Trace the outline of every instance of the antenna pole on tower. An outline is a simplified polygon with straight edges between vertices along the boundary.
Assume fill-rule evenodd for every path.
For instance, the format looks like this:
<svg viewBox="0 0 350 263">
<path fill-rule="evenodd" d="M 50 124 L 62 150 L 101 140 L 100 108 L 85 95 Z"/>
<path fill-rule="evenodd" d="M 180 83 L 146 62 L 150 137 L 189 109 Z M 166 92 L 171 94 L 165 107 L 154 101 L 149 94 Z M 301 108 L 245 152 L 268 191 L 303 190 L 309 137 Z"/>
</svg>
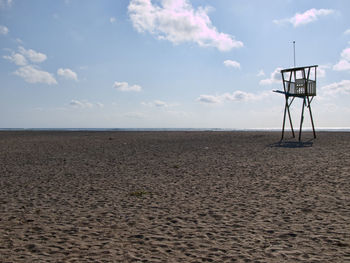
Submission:
<svg viewBox="0 0 350 263">
<path fill-rule="evenodd" d="M 293 41 L 293 45 L 294 55 L 294 69 L 296 67 L 296 63 L 295 54 L 295 41 Z"/>
</svg>

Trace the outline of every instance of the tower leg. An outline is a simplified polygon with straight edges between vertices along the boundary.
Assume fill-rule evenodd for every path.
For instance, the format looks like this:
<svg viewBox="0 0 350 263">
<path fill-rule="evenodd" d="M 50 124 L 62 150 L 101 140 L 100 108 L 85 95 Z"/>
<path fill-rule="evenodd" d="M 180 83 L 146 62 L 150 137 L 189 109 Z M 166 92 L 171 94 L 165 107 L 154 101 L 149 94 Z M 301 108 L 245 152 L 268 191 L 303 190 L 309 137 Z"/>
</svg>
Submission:
<svg viewBox="0 0 350 263">
<path fill-rule="evenodd" d="M 289 108 L 289 104 L 287 109 L 288 111 L 288 115 L 290 123 L 292 133 L 293 137 L 294 138 L 295 138 L 295 134 L 294 131 L 291 117 Z"/>
<path fill-rule="evenodd" d="M 283 122 L 282 129 L 282 135 L 281 140 L 283 140 L 284 136 L 285 121 L 287 108 L 288 108 L 288 97 L 286 96 L 285 98 L 286 100 L 284 112 Z"/>
<path fill-rule="evenodd" d="M 307 97 L 308 105 L 310 116 L 312 126 L 314 138 L 316 138 L 316 134 L 314 126 L 313 118 L 311 108 L 311 103 L 309 99 L 309 97 Z"/>
<path fill-rule="evenodd" d="M 299 141 L 301 141 L 302 126 L 304 118 L 304 107 L 306 102 L 305 100 L 305 96 L 303 99 L 302 108 L 301 119 L 300 124 L 299 137 Z"/>
</svg>

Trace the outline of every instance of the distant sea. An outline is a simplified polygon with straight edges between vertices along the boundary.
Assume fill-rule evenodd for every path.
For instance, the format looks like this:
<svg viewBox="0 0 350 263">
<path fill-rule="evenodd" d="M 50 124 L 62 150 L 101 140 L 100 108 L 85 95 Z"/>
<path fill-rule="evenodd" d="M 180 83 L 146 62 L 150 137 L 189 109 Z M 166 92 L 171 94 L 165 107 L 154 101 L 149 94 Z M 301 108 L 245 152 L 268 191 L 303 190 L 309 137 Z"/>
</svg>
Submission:
<svg viewBox="0 0 350 263">
<path fill-rule="evenodd" d="M 0 128 L 0 131 L 97 131 L 95 132 L 102 131 L 131 131 L 135 132 L 140 131 L 214 131 L 212 132 L 219 131 L 255 131 L 276 132 L 280 132 L 282 128 L 250 128 L 244 129 L 236 128 L 238 129 L 222 128 Z M 350 132 L 350 127 L 326 127 L 324 128 L 316 128 L 316 132 Z M 303 131 L 312 131 L 312 128 L 303 128 Z M 286 129 L 286 131 L 290 131 L 290 129 Z M 295 131 L 299 131 L 296 128 Z"/>
</svg>

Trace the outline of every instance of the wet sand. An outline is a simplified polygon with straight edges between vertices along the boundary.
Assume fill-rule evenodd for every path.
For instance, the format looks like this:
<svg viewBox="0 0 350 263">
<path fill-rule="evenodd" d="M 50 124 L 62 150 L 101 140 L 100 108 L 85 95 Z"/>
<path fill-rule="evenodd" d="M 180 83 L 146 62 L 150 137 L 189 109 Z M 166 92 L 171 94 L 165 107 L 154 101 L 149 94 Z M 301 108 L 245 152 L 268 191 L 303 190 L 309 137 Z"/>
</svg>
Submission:
<svg viewBox="0 0 350 263">
<path fill-rule="evenodd" d="M 304 143 L 300 144 L 294 141 L 279 144 L 280 133 L 276 132 L 53 132 L 23 131 L 17 132 L 0 132 L 0 262 L 190 262 L 350 262 L 350 133 L 318 133 L 317 140 L 309 140 L 313 134 L 307 133 L 303 134 Z"/>
</svg>

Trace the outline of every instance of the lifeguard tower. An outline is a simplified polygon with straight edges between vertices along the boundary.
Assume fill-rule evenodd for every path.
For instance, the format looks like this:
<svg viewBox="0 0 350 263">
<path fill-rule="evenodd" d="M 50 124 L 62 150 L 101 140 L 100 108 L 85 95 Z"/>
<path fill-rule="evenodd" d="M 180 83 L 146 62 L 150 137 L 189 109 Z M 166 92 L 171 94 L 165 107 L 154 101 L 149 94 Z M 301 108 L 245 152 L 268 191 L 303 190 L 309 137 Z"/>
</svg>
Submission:
<svg viewBox="0 0 350 263">
<path fill-rule="evenodd" d="M 274 92 L 280 93 L 285 95 L 285 105 L 283 121 L 282 132 L 282 136 L 281 140 L 283 140 L 284 136 L 285 123 L 286 119 L 286 114 L 288 113 L 289 120 L 293 137 L 295 139 L 295 135 L 292 122 L 290 111 L 290 107 L 293 102 L 295 98 L 300 98 L 303 100 L 300 124 L 299 135 L 299 142 L 301 139 L 302 128 L 304 117 L 304 111 L 305 105 L 309 110 L 314 139 L 316 136 L 313 120 L 311 108 L 311 103 L 313 99 L 316 95 L 316 74 L 318 65 L 312 65 L 314 66 L 297 67 L 286 69 L 281 70 L 284 91 L 276 90 Z"/>
</svg>

